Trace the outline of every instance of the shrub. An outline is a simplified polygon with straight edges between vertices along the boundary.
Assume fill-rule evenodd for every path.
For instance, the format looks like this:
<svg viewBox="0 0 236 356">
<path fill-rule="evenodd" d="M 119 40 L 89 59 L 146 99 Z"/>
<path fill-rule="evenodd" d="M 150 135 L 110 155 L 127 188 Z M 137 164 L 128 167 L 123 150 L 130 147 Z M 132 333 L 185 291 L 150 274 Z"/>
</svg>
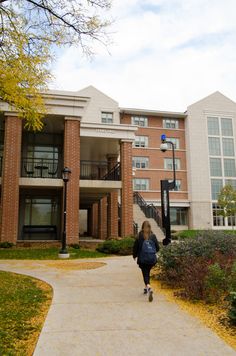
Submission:
<svg viewBox="0 0 236 356">
<path fill-rule="evenodd" d="M 229 309 L 228 316 L 232 325 L 236 326 L 236 292 L 231 292 L 230 295 L 230 305 Z"/>
<path fill-rule="evenodd" d="M 77 243 L 72 243 L 74 244 L 70 244 L 70 248 L 71 247 L 75 249 L 80 249 L 80 245 Z"/>
<path fill-rule="evenodd" d="M 213 264 L 208 267 L 208 269 L 207 274 L 205 280 L 206 297 L 209 302 L 215 302 L 222 297 L 222 295 L 226 292 L 227 288 L 227 284 L 226 271 L 222 269 L 218 262 Z"/>
<path fill-rule="evenodd" d="M 109 254 L 127 255 L 131 255 L 133 250 L 134 241 L 135 241 L 133 237 L 127 237 L 119 240 L 113 239 L 112 239 L 104 241 L 104 242 L 97 247 L 97 251 Z"/>
<path fill-rule="evenodd" d="M 14 246 L 14 244 L 10 242 L 0 242 L 0 248 L 10 248 Z"/>
<path fill-rule="evenodd" d="M 231 273 L 229 277 L 229 291 L 232 292 L 236 292 L 236 263 L 235 261 L 232 267 Z"/>
</svg>

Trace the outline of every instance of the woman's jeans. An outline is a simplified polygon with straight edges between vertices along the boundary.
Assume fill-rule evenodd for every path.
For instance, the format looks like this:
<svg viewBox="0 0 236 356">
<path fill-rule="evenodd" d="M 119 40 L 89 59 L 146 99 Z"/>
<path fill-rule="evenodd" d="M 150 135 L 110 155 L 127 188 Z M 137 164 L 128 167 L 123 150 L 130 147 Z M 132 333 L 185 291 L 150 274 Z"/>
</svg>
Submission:
<svg viewBox="0 0 236 356">
<path fill-rule="evenodd" d="M 145 285 L 150 284 L 150 272 L 153 266 L 154 265 L 140 264 L 140 267 L 142 271 L 143 278 Z"/>
</svg>

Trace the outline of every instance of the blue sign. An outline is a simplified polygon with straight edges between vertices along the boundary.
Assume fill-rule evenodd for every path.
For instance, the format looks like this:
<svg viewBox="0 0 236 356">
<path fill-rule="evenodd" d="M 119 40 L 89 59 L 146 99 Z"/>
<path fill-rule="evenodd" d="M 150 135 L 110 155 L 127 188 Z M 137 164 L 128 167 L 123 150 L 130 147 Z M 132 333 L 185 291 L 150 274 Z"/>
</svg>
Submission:
<svg viewBox="0 0 236 356">
<path fill-rule="evenodd" d="M 164 134 L 161 135 L 161 140 L 164 141 L 166 141 L 166 135 Z"/>
</svg>

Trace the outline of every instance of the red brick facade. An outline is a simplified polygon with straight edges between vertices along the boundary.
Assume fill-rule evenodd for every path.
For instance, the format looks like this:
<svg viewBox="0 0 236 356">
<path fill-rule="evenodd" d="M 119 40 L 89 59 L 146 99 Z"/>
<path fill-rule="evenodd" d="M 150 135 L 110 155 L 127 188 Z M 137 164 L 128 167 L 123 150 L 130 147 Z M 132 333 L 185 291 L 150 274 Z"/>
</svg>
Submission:
<svg viewBox="0 0 236 356">
<path fill-rule="evenodd" d="M 132 141 L 121 141 L 121 178 L 122 182 L 121 199 L 121 233 L 122 237 L 133 234 L 133 202 L 132 171 Z"/>
<path fill-rule="evenodd" d="M 108 197 L 108 237 L 118 237 L 118 192 L 116 191 L 112 192 L 111 192 Z"/>
<path fill-rule="evenodd" d="M 64 166 L 69 167 L 72 172 L 68 183 L 67 206 L 67 224 L 66 228 L 67 234 L 67 244 L 77 243 L 79 238 L 79 198 L 80 176 L 80 119 L 65 118 L 64 145 Z"/>
<path fill-rule="evenodd" d="M 98 238 L 98 203 L 94 203 L 92 206 L 91 210 L 92 214 L 92 228 L 91 235 L 96 238 Z"/>
<path fill-rule="evenodd" d="M 107 198 L 106 196 L 99 200 L 98 215 L 98 238 L 103 240 L 107 239 Z"/>
<path fill-rule="evenodd" d="M 5 122 L 4 149 L 2 176 L 1 199 L 1 231 L 0 240 L 16 243 L 18 235 L 18 226 L 19 204 L 19 182 L 21 162 L 21 150 L 22 128 L 22 120 L 17 117 L 7 116 Z"/>
</svg>

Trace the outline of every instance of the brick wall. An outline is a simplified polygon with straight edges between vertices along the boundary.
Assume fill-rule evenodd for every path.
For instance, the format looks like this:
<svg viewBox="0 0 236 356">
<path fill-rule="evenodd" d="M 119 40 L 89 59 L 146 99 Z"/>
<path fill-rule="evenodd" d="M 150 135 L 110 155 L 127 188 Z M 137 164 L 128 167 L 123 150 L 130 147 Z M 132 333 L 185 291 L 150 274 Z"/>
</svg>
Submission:
<svg viewBox="0 0 236 356">
<path fill-rule="evenodd" d="M 67 223 L 66 227 L 67 235 L 67 243 L 77 243 L 79 238 L 79 196 L 80 174 L 80 120 L 78 119 L 65 118 L 64 143 L 64 166 L 69 167 L 72 172 L 67 187 L 68 187 L 67 202 Z"/>
<path fill-rule="evenodd" d="M 18 235 L 18 226 L 19 204 L 19 182 L 21 162 L 21 150 L 22 128 L 22 120 L 17 117 L 7 116 L 5 124 L 4 151 L 3 160 L 2 180 L 1 197 L 1 235 L 0 237 L 1 241 L 7 241 L 16 243 Z"/>
<path fill-rule="evenodd" d="M 96 238 L 98 238 L 98 203 L 94 203 L 92 206 L 91 211 L 92 209 L 92 236 Z"/>
<path fill-rule="evenodd" d="M 107 239 L 107 198 L 106 196 L 101 199 L 100 198 L 98 209 L 98 238 L 103 240 Z"/>
<path fill-rule="evenodd" d="M 115 192 L 111 192 L 108 197 L 108 237 L 118 237 L 118 192 L 114 191 Z"/>
<path fill-rule="evenodd" d="M 133 179 L 132 172 L 132 142 L 126 141 L 121 141 L 121 177 L 122 181 L 121 200 L 121 233 L 122 237 L 133 234 L 133 200 L 132 177 Z"/>
</svg>

